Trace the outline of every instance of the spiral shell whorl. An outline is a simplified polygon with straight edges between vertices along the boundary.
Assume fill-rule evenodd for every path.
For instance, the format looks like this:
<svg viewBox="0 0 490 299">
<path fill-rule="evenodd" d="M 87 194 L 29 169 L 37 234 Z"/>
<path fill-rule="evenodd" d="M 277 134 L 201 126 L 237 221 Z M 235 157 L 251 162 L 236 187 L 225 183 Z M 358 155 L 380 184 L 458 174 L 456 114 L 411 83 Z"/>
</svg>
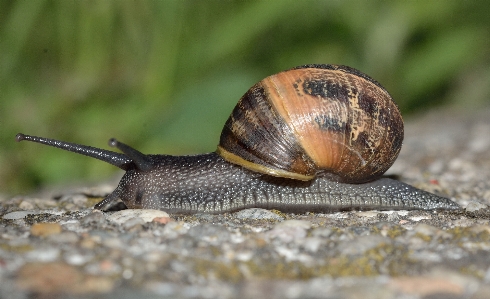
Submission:
<svg viewBox="0 0 490 299">
<path fill-rule="evenodd" d="M 343 182 L 364 182 L 373 180 L 383 174 L 394 162 L 401 148 L 403 137 L 403 122 L 398 108 L 386 90 L 377 82 L 366 75 L 350 67 L 331 65 L 306 65 L 270 76 L 253 86 L 240 100 L 226 123 L 221 136 L 218 152 L 226 160 L 253 170 L 277 176 L 306 180 L 323 173 Z"/>
</svg>

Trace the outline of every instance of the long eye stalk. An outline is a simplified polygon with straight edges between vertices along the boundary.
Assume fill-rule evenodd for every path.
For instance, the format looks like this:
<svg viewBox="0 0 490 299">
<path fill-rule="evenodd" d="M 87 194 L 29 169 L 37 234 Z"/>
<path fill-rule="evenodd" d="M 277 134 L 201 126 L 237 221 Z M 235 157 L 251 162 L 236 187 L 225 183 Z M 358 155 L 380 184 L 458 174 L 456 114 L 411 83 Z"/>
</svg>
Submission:
<svg viewBox="0 0 490 299">
<path fill-rule="evenodd" d="M 16 141 L 19 142 L 25 140 L 43 144 L 54 147 L 62 149 L 68 151 L 80 154 L 100 160 L 106 162 L 119 168 L 124 170 L 128 170 L 133 161 L 132 159 L 124 154 L 102 149 L 89 146 L 66 142 L 61 141 L 42 137 L 32 136 L 20 133 L 16 135 Z"/>
</svg>

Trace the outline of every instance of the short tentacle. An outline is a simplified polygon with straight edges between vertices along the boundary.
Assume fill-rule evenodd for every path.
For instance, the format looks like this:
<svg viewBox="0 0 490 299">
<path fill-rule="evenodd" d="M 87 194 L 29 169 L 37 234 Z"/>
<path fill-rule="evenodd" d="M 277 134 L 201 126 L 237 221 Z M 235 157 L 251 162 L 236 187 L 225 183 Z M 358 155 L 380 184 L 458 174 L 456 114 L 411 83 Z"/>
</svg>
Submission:
<svg viewBox="0 0 490 299">
<path fill-rule="evenodd" d="M 118 141 L 114 138 L 109 139 L 109 146 L 118 148 L 120 150 L 127 156 L 132 160 L 137 169 L 144 171 L 145 171 L 149 170 L 153 168 L 153 163 L 150 157 L 127 145 L 123 143 Z"/>
</svg>

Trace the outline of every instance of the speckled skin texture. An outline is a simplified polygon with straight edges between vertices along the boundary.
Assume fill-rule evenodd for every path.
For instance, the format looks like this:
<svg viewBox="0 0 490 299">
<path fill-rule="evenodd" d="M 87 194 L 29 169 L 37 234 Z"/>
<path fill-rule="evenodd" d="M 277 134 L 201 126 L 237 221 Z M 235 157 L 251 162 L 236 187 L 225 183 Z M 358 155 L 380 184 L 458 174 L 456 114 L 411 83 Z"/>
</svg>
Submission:
<svg viewBox="0 0 490 299">
<path fill-rule="evenodd" d="M 368 183 L 358 184 L 346 184 L 332 181 L 327 173 L 320 173 L 318 177 L 310 181 L 301 181 L 274 177 L 254 172 L 228 162 L 215 153 L 191 156 L 144 155 L 121 143 L 117 145 L 125 154 L 117 153 L 92 147 L 45 138 L 18 134 L 17 141 L 27 140 L 48 145 L 99 159 L 117 166 L 126 171 L 117 188 L 95 207 L 103 210 L 120 198 L 128 208 L 160 209 L 175 213 L 188 214 L 201 212 L 212 213 L 222 213 L 252 207 L 259 207 L 290 212 L 326 212 L 355 209 L 380 209 L 384 210 L 403 209 L 419 209 L 423 210 L 444 209 L 459 209 L 458 205 L 446 198 L 429 193 L 392 179 L 382 178 Z M 144 165 L 138 165 L 132 159 L 141 160 Z M 135 156 L 131 159 L 128 154 Z"/>
<path fill-rule="evenodd" d="M 384 210 L 403 209 L 456 209 L 460 207 L 448 199 L 418 189 L 398 181 L 386 178 L 363 184 L 348 184 L 333 182 L 324 177 L 319 177 L 309 182 L 278 178 L 252 172 L 227 162 L 215 153 L 194 156 L 149 156 L 155 165 L 154 169 L 144 172 L 137 170 L 128 170 L 113 193 L 96 207 L 104 208 L 115 200 L 120 199 L 130 208 L 144 208 L 159 209 L 174 213 L 188 214 L 201 212 L 208 213 L 220 213 L 233 211 L 245 208 L 258 207 L 293 212 L 326 212 L 355 209 L 380 209 Z"/>
</svg>

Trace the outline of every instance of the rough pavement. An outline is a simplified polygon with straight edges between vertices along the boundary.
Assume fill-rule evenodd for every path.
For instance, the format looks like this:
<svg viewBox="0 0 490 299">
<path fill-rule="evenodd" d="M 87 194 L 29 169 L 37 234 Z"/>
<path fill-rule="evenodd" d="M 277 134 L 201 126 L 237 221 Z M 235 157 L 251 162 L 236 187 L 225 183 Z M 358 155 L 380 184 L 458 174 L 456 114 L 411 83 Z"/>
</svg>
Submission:
<svg viewBox="0 0 490 299">
<path fill-rule="evenodd" d="M 116 212 L 100 212 L 90 208 L 115 187 L 113 183 L 2 199 L 0 203 L 0 298 L 163 298 L 366 298 L 490 298 L 490 157 L 490 109 L 469 115 L 449 111 L 435 112 L 406 121 L 406 136 L 404 146 L 399 158 L 388 174 L 419 188 L 448 196 L 466 209 L 455 212 L 389 211 L 357 211 L 327 214 L 285 214 L 278 211 L 251 209 L 220 215 L 197 215 L 181 217 L 151 210 L 124 210 Z"/>
</svg>

